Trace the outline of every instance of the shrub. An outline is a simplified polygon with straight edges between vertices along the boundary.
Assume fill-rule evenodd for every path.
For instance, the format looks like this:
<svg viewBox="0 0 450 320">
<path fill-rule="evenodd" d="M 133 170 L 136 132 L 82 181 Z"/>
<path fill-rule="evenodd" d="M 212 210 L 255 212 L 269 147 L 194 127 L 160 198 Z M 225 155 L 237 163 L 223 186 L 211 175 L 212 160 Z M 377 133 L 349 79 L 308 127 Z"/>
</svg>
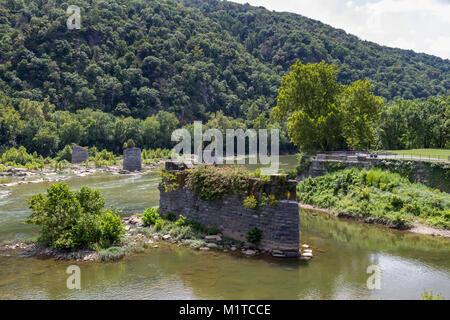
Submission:
<svg viewBox="0 0 450 320">
<path fill-rule="evenodd" d="M 93 164 L 97 167 L 112 165 L 116 165 L 117 163 L 115 155 L 111 152 L 110 152 L 105 149 L 104 149 L 100 152 L 94 147 L 90 149 L 90 159 L 95 163 Z"/>
<path fill-rule="evenodd" d="M 187 239 L 182 242 L 190 246 L 191 248 L 196 249 L 200 249 L 200 248 L 205 246 L 206 244 L 207 243 L 203 240 L 199 239 Z"/>
<path fill-rule="evenodd" d="M 72 162 L 72 146 L 70 145 L 66 145 L 62 150 L 57 153 L 57 157 L 54 159 L 57 161 L 65 160 L 70 162 L 71 160 Z"/>
<path fill-rule="evenodd" d="M 179 215 L 179 217 L 177 221 L 175 223 L 176 226 L 186 226 L 190 225 L 190 220 L 186 217 L 182 216 L 184 215 Z"/>
<path fill-rule="evenodd" d="M 252 227 L 247 233 L 247 237 L 246 237 L 248 242 L 251 243 L 255 244 L 259 242 L 262 236 L 262 231 L 256 227 Z"/>
<path fill-rule="evenodd" d="M 250 195 L 244 199 L 243 203 L 246 208 L 252 209 L 256 210 L 258 207 L 258 199 L 257 199 L 254 194 Z"/>
<path fill-rule="evenodd" d="M 143 213 L 142 220 L 145 226 L 147 226 L 154 225 L 159 218 L 160 220 L 160 216 L 159 211 L 157 208 L 147 208 Z"/>
<path fill-rule="evenodd" d="M 101 244 L 110 244 L 119 243 L 122 237 L 125 232 L 125 227 L 122 222 L 120 215 L 119 216 L 120 212 L 112 209 L 110 209 L 105 212 L 101 214 L 100 222 Z"/>
<path fill-rule="evenodd" d="M 163 220 L 161 219 L 159 219 L 155 221 L 154 227 L 155 231 L 160 231 L 162 228 Z"/>
<path fill-rule="evenodd" d="M 28 153 L 25 147 L 22 146 L 17 149 L 16 148 L 12 148 L 4 152 L 1 157 L 1 163 L 8 165 L 20 165 L 25 166 L 26 164 L 30 162 L 32 163 L 36 160 L 34 156 Z M 37 155 L 35 155 L 36 157 L 37 159 Z"/>
<path fill-rule="evenodd" d="M 67 184 L 61 183 L 50 185 L 45 195 L 41 193 L 33 196 L 27 200 L 32 213 L 26 220 L 26 223 L 40 225 L 40 232 L 39 241 L 45 245 L 60 249 L 73 249 L 98 245 L 101 247 L 109 247 L 111 244 L 120 242 L 125 230 L 118 211 L 104 209 L 105 202 L 99 191 L 91 189 L 87 187 L 82 187 L 80 191 L 72 192 Z"/>
<path fill-rule="evenodd" d="M 135 143 L 134 140 L 130 139 L 128 141 L 124 143 L 123 148 L 124 149 L 130 148 L 134 148 L 135 147 Z"/>
<path fill-rule="evenodd" d="M 297 178 L 297 170 L 295 169 L 288 169 L 290 170 L 286 170 L 285 169 L 284 174 L 286 174 L 288 179 L 292 180 L 296 180 Z"/>
<path fill-rule="evenodd" d="M 142 159 L 145 160 L 152 160 L 163 159 L 167 159 L 171 158 L 172 152 L 172 150 L 158 148 L 154 150 L 142 150 Z"/>
</svg>

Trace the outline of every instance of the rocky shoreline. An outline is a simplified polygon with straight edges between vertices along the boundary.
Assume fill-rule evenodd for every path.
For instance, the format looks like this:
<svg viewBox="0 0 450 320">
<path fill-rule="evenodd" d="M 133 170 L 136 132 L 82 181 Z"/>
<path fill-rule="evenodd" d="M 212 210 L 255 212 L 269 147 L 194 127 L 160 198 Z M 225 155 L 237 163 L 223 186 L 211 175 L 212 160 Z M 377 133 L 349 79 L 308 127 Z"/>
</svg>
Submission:
<svg viewBox="0 0 450 320">
<path fill-rule="evenodd" d="M 201 240 L 184 239 L 180 240 L 175 239 L 169 234 L 165 234 L 154 232 L 149 232 L 152 228 L 145 228 L 140 217 L 133 215 L 122 219 L 125 225 L 126 232 L 125 237 L 128 249 L 125 255 L 137 252 L 141 252 L 148 248 L 157 249 L 161 243 L 166 243 L 179 246 L 183 246 L 202 251 L 220 251 L 226 253 L 231 253 L 238 254 L 249 257 L 260 256 L 271 256 L 275 258 L 285 258 L 281 252 L 274 251 L 272 252 L 262 251 L 243 243 L 237 242 L 224 238 L 222 234 L 212 235 L 207 235 Z M 16 243 L 0 246 L 0 251 L 13 251 L 22 256 L 27 257 L 45 256 L 53 258 L 56 260 L 72 260 L 80 262 L 102 262 L 101 252 L 90 250 L 69 251 L 43 247 L 36 243 L 30 243 L 18 242 Z M 309 260 L 313 257 L 312 248 L 306 244 L 302 244 L 299 260 Z"/>
<path fill-rule="evenodd" d="M 0 188 L 13 187 L 18 185 L 39 183 L 46 182 L 60 182 L 75 177 L 82 177 L 102 173 L 106 173 L 115 175 L 138 174 L 143 174 L 155 171 L 154 170 L 163 166 L 165 160 L 162 159 L 142 166 L 142 170 L 134 172 L 123 170 L 121 165 L 114 165 L 98 167 L 78 164 L 73 164 L 66 168 L 60 171 L 56 171 L 54 168 L 46 167 L 41 170 L 30 170 L 23 168 L 11 168 L 6 171 L 0 172 L 0 177 L 10 178 L 15 181 L 0 184 Z"/>
</svg>

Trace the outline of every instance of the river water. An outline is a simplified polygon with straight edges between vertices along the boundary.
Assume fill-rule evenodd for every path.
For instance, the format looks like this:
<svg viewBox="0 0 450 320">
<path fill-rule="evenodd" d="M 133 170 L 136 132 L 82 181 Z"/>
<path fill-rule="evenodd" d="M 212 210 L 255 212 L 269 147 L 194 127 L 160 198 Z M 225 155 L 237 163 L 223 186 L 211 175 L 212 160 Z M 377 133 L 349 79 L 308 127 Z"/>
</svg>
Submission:
<svg viewBox="0 0 450 320">
<path fill-rule="evenodd" d="M 143 253 L 129 256 L 121 261 L 112 263 L 77 263 L 81 270 L 81 290 L 69 290 L 66 286 L 67 277 L 66 268 L 75 262 L 57 261 L 50 258 L 26 258 L 12 252 L 0 251 L 0 299 L 221 299 L 420 299 L 424 290 L 440 293 L 450 299 L 450 240 L 412 234 L 340 219 L 320 213 L 300 210 L 301 232 L 301 241 L 313 247 L 314 258 L 308 262 L 293 260 L 283 260 L 267 257 L 246 257 L 236 254 L 217 252 L 204 252 L 163 244 L 157 249 L 148 249 Z M 157 174 L 130 176 L 102 175 L 68 179 L 67 183 L 75 189 L 85 184 L 101 191 L 109 205 L 120 208 L 126 215 L 158 204 L 159 198 Z M 21 223 L 29 213 L 25 199 L 36 193 L 45 191 L 49 183 L 40 183 L 0 189 L 0 241 L 25 238 L 36 235 L 36 228 Z M 380 289 L 368 290 L 367 281 L 372 274 L 367 273 L 367 269 L 375 264 L 380 272 Z M 281 157 L 281 167 L 287 168 L 295 165 L 295 156 Z"/>
</svg>

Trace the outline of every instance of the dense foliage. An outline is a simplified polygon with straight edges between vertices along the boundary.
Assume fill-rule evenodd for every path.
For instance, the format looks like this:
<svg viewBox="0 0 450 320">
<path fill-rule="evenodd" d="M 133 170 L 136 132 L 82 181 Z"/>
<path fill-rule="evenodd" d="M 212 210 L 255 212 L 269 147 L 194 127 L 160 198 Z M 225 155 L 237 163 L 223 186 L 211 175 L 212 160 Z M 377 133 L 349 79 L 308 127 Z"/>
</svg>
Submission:
<svg viewBox="0 0 450 320">
<path fill-rule="evenodd" d="M 87 187 L 82 187 L 81 190 L 74 192 L 70 190 L 68 185 L 62 183 L 50 185 L 46 194 L 37 194 L 28 199 L 29 206 L 33 213 L 27 218 L 26 223 L 33 224 L 40 226 L 40 234 L 39 241 L 45 245 L 59 249 L 73 249 L 89 247 L 94 248 L 107 248 L 113 244 L 120 242 L 121 238 L 126 232 L 118 211 L 111 209 L 105 210 L 105 202 L 100 193 Z"/>
<path fill-rule="evenodd" d="M 450 95 L 447 96 L 431 97 L 425 101 L 417 100 L 397 100 L 388 105 L 383 111 L 376 130 L 378 148 L 386 150 L 392 150 L 422 148 L 450 148 Z"/>
<path fill-rule="evenodd" d="M 207 119 L 207 113 L 222 110 L 229 116 L 244 116 L 253 103 L 263 113 L 274 107 L 280 78 L 298 58 L 304 63 L 324 61 L 338 66 L 342 71 L 337 77 L 340 82 L 348 85 L 359 79 L 370 79 L 375 87 L 375 93 L 390 100 L 399 97 L 410 99 L 449 93 L 449 61 L 433 56 L 384 47 L 358 38 L 314 20 L 290 13 L 276 13 L 260 8 L 223 1 L 187 0 L 183 1 L 107 0 L 103 1 L 77 0 L 69 3 L 81 7 L 81 30 L 68 30 L 66 26 L 68 2 L 61 0 L 1 0 L 0 37 L 0 89 L 15 98 L 20 97 L 43 102 L 47 96 L 58 110 L 74 111 L 88 107 L 117 115 L 130 116 L 143 119 L 162 110 L 173 112 L 180 118 L 190 121 L 194 119 Z"/>
<path fill-rule="evenodd" d="M 324 62 L 304 65 L 298 60 L 282 79 L 276 106 L 272 111 L 274 118 L 280 121 L 287 119 L 287 131 L 293 143 L 303 151 L 316 151 L 344 149 L 350 148 L 355 149 L 370 149 L 375 139 L 373 131 L 374 125 L 379 118 L 381 111 L 384 106 L 383 99 L 374 95 L 372 86 L 369 81 L 357 81 L 350 86 L 340 85 L 337 81 L 338 71 L 334 65 L 328 65 Z"/>
<path fill-rule="evenodd" d="M 220 25 L 222 29 L 231 33 L 256 59 L 275 69 L 280 76 L 299 59 L 304 63 L 316 63 L 322 61 L 337 65 L 342 72 L 337 76 L 340 83 L 347 85 L 362 79 L 368 79 L 375 85 L 375 95 L 384 97 L 389 100 L 399 97 L 406 99 L 425 98 L 432 95 L 447 94 L 450 87 L 450 65 L 449 61 L 430 55 L 413 53 L 413 51 L 390 48 L 360 39 L 341 30 L 297 14 L 272 12 L 261 7 L 256 8 L 249 5 L 239 5 L 233 2 L 213 0 L 184 0 L 184 4 L 201 10 L 206 17 Z"/>
<path fill-rule="evenodd" d="M 142 220 L 145 226 L 148 226 L 153 225 L 161 218 L 159 214 L 159 210 L 156 208 L 149 208 L 145 210 L 142 215 Z"/>
<path fill-rule="evenodd" d="M 169 156 L 169 151 L 164 149 L 171 149 L 175 143 L 171 141 L 172 132 L 181 126 L 180 122 L 172 112 L 160 111 L 156 114 L 143 119 L 128 117 L 119 117 L 99 110 L 87 109 L 78 110 L 74 113 L 66 111 L 55 111 L 55 106 L 46 101 L 38 102 L 25 99 L 12 99 L 0 92 L 0 130 L 2 134 L 0 138 L 0 153 L 13 146 L 23 146 L 31 152 L 37 152 L 45 157 L 58 155 L 61 159 L 69 160 L 69 145 L 75 143 L 80 145 L 120 154 L 125 144 L 131 139 L 137 147 L 148 149 L 142 157 L 149 160 Z M 254 115 L 259 113 L 256 108 L 247 120 L 225 116 L 222 111 L 211 114 L 203 129 L 216 128 L 222 130 L 224 134 L 226 129 L 269 128 L 277 128 L 282 129 L 280 137 L 280 149 L 286 151 L 294 149 L 283 129 L 277 124 L 271 123 Z M 183 126 L 193 133 L 193 124 Z"/>
<path fill-rule="evenodd" d="M 23 146 L 30 152 L 36 151 L 45 157 L 54 156 L 66 146 L 73 143 L 120 153 L 125 143 L 131 138 L 139 148 L 172 148 L 171 131 L 183 126 L 191 130 L 193 119 L 208 122 L 207 127 L 230 128 L 282 128 L 281 151 L 294 151 L 285 133 L 285 124 L 276 124 L 269 116 L 269 111 L 275 106 L 281 78 L 298 59 L 303 63 L 324 61 L 341 69 L 336 75 L 339 84 L 350 85 L 367 78 L 373 86 L 374 93 L 389 100 L 427 98 L 433 95 L 449 95 L 449 62 L 433 56 L 384 47 L 364 41 L 321 23 L 295 14 L 271 12 L 262 8 L 215 0 L 155 1 L 133 0 L 78 0 L 70 3 L 81 7 L 81 30 L 68 30 L 66 26 L 68 4 L 61 0 L 0 0 L 0 155 L 5 148 Z M 437 98 L 427 100 L 426 112 L 401 112 L 413 126 L 405 124 L 400 136 L 395 137 L 395 110 L 385 112 L 377 134 L 378 148 L 420 146 L 446 146 L 448 134 L 441 129 L 437 115 L 445 104 L 448 118 L 448 98 Z M 372 127 L 364 131 L 363 139 L 352 139 L 367 122 L 361 122 L 355 117 L 343 124 L 342 135 L 349 147 L 365 146 L 372 137 Z M 358 101 L 358 86 L 352 85 L 347 91 L 346 105 L 356 107 L 350 101 Z M 394 104 L 424 104 L 421 100 L 401 102 Z M 346 111 L 356 114 L 361 110 L 353 108 Z M 360 88 L 366 84 L 365 80 L 358 83 Z"/>
<path fill-rule="evenodd" d="M 370 222 L 375 222 L 395 226 L 401 228 L 411 226 L 415 221 L 444 229 L 450 229 L 450 195 L 427 187 L 421 184 L 415 184 L 396 173 L 385 172 L 380 169 L 363 170 L 351 169 L 332 173 L 316 178 L 309 178 L 300 182 L 297 188 L 297 197 L 300 202 L 317 206 L 323 208 L 331 209 L 342 215 L 352 216 Z"/>
</svg>

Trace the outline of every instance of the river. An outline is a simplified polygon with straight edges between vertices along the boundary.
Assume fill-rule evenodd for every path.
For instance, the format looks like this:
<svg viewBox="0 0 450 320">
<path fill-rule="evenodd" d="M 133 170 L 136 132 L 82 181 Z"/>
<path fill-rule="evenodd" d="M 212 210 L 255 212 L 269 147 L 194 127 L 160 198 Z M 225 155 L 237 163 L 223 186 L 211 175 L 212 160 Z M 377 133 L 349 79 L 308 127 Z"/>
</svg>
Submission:
<svg viewBox="0 0 450 320">
<path fill-rule="evenodd" d="M 56 261 L 50 258 L 27 258 L 12 252 L 0 251 L 0 299 L 420 299 L 424 290 L 440 293 L 450 300 L 450 240 L 408 233 L 336 218 L 325 214 L 308 211 L 300 211 L 301 231 L 301 243 L 307 243 L 313 248 L 314 258 L 308 262 L 295 260 L 283 260 L 267 257 L 245 257 L 240 255 L 220 252 L 202 252 L 163 243 L 156 249 L 152 248 L 114 263 L 77 263 L 65 261 Z M 123 176 L 100 174 L 99 175 L 68 179 L 67 183 L 74 189 L 86 185 L 101 191 L 108 205 L 117 207 L 127 214 L 158 205 L 159 195 L 157 188 L 158 174 Z M 21 239 L 36 235 L 36 228 L 21 223 L 29 213 L 25 199 L 33 194 L 44 191 L 49 183 L 37 183 L 0 189 L 0 240 Z M 66 288 L 67 266 L 77 264 L 81 270 L 81 290 L 70 290 Z M 374 264 L 380 272 L 380 289 L 368 290 L 367 281 L 371 275 L 366 270 Z M 280 168 L 294 167 L 296 161 L 294 156 L 282 156 Z"/>
</svg>

